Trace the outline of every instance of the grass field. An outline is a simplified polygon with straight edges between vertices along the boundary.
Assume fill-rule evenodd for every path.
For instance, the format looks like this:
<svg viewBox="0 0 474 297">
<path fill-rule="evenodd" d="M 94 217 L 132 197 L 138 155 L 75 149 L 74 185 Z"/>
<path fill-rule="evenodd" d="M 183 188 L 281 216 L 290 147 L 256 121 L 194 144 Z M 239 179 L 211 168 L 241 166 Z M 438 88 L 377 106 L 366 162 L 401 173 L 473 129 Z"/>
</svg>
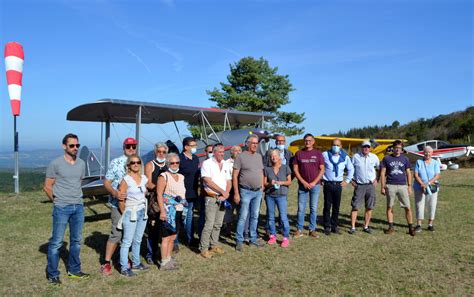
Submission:
<svg viewBox="0 0 474 297">
<path fill-rule="evenodd" d="M 83 271 L 91 273 L 91 279 L 82 281 L 63 279 L 63 285 L 59 288 L 49 288 L 45 276 L 47 242 L 51 231 L 51 212 L 52 206 L 41 192 L 27 192 L 18 197 L 0 193 L 0 256 L 1 260 L 0 294 L 4 296 L 17 295 L 78 295 L 85 296 L 118 295 L 306 295 L 443 295 L 474 296 L 474 179 L 474 169 L 462 169 L 442 173 L 442 189 L 439 198 L 435 233 L 424 231 L 413 238 L 406 234 L 407 229 L 401 208 L 395 208 L 396 235 L 383 235 L 385 224 L 385 201 L 379 197 L 373 220 L 374 234 L 369 235 L 359 231 L 356 235 L 348 235 L 351 189 L 344 190 L 341 211 L 342 235 L 321 236 L 319 240 L 307 237 L 291 241 L 287 249 L 271 246 L 257 250 L 247 247 L 242 254 L 233 251 L 233 239 L 227 239 L 223 246 L 227 254 L 208 260 L 203 259 L 197 254 L 184 247 L 176 257 L 183 267 L 177 272 L 161 272 L 155 267 L 133 279 L 123 278 L 116 270 L 111 277 L 102 277 L 98 271 L 100 258 L 103 254 L 110 223 L 107 216 L 108 209 L 101 203 L 90 200 L 87 204 L 87 217 L 81 254 Z M 289 198 L 289 211 L 292 229 L 294 231 L 296 208 L 296 188 L 293 184 Z M 63 277 L 66 271 L 62 260 L 59 267 Z M 321 196 L 318 213 L 322 213 L 322 200 Z"/>
</svg>

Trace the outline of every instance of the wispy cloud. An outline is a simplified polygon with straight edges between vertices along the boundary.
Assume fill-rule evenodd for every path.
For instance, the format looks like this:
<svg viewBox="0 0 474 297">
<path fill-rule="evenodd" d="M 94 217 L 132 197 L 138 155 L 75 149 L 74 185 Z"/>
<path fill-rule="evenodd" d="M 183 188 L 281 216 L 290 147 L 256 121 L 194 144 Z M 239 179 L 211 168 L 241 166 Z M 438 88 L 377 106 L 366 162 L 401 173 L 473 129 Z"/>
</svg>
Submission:
<svg viewBox="0 0 474 297">
<path fill-rule="evenodd" d="M 176 72 L 180 72 L 183 68 L 183 64 L 182 63 L 183 59 L 180 54 L 168 48 L 162 46 L 157 42 L 153 40 L 147 40 L 151 43 L 159 50 L 165 54 L 169 55 L 170 56 L 174 59 L 173 66 L 173 67 Z"/>
<path fill-rule="evenodd" d="M 150 69 L 146 64 L 141 58 L 141 57 L 136 54 L 129 49 L 127 48 L 125 48 L 125 49 L 131 56 L 135 58 L 138 62 L 139 63 L 144 66 L 147 71 L 151 74 L 151 70 Z"/>
</svg>

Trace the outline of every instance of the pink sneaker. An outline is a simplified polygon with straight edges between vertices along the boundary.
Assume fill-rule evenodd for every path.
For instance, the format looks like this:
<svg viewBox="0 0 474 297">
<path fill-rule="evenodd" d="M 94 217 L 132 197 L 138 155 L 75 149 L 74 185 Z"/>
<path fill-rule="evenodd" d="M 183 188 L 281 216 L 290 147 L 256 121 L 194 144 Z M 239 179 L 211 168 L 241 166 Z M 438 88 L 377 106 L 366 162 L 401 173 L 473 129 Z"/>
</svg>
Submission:
<svg viewBox="0 0 474 297">
<path fill-rule="evenodd" d="M 270 245 L 272 245 L 276 243 L 276 236 L 274 235 L 270 235 L 270 238 L 267 243 Z"/>
<path fill-rule="evenodd" d="M 289 243 L 289 239 L 285 237 L 284 239 L 283 237 L 283 240 L 280 246 L 283 248 L 288 247 Z"/>
</svg>

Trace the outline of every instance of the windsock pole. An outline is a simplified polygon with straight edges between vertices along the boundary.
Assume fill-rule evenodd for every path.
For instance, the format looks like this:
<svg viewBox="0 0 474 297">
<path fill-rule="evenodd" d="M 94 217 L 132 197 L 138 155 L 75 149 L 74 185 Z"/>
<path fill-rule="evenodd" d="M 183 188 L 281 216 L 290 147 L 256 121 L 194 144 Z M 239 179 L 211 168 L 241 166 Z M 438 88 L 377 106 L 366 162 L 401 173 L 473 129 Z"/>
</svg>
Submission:
<svg viewBox="0 0 474 297">
<path fill-rule="evenodd" d="M 17 117 L 15 114 L 14 119 L 14 177 L 13 175 L 14 183 L 14 188 L 15 194 L 19 194 L 19 159 L 18 142 L 19 136 L 18 138 L 17 125 Z"/>
</svg>

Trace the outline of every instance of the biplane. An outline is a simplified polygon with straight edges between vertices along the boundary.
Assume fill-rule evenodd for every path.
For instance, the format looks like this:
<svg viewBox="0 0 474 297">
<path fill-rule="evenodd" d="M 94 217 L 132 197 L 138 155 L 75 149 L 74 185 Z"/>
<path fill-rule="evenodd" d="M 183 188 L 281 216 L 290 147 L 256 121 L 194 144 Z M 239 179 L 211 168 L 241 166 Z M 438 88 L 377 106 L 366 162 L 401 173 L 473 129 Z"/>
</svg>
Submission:
<svg viewBox="0 0 474 297">
<path fill-rule="evenodd" d="M 455 170 L 459 168 L 458 164 L 452 162 L 453 160 L 457 160 L 461 161 L 469 159 L 474 156 L 474 147 L 464 144 L 451 144 L 447 142 L 439 140 L 429 140 L 421 142 L 405 147 L 405 149 L 408 153 L 408 156 L 412 162 L 419 158 L 423 158 L 424 154 L 423 149 L 424 151 L 425 146 L 430 146 L 433 150 L 433 158 L 436 158 L 440 160 L 440 162 L 448 162 L 448 165 L 443 165 L 442 169 L 450 169 Z"/>
<path fill-rule="evenodd" d="M 173 122 L 181 141 L 181 135 L 176 122 L 183 121 L 189 124 L 199 125 L 201 134 L 198 140 L 198 149 L 196 155 L 201 158 L 205 156 L 204 147 L 209 144 L 222 143 L 228 155 L 231 147 L 235 145 L 244 146 L 245 139 L 250 133 L 258 136 L 260 141 L 259 150 L 264 155 L 268 147 L 268 143 L 273 134 L 265 129 L 265 123 L 276 116 L 272 114 L 200 107 L 184 106 L 158 103 L 133 101 L 113 99 L 102 99 L 97 101 L 78 106 L 70 110 L 67 115 L 68 121 L 98 122 L 105 125 L 105 135 L 101 135 L 105 144 L 105 156 L 102 161 L 86 147 L 82 148 L 79 155 L 86 163 L 86 177 L 83 182 L 83 192 L 85 197 L 106 194 L 103 184 L 104 173 L 110 162 L 110 131 L 111 123 L 127 123 L 135 124 L 135 137 L 138 141 L 137 151 L 140 155 L 140 128 L 142 124 L 163 124 Z M 144 162 L 154 159 L 154 151 L 142 155 Z M 178 150 L 173 141 L 169 139 L 165 141 L 172 150 Z M 222 126 L 222 131 L 215 131 L 214 126 Z"/>
</svg>

